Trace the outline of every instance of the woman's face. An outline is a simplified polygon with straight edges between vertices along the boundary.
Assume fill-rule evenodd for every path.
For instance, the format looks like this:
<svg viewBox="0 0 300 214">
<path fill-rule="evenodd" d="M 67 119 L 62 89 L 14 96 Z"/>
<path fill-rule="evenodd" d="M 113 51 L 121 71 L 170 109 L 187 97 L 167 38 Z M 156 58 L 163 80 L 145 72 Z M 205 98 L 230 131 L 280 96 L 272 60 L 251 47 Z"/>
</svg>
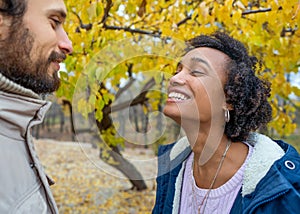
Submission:
<svg viewBox="0 0 300 214">
<path fill-rule="evenodd" d="M 200 48 L 197 48 L 190 51 L 184 56 L 178 65 L 176 73 L 170 80 L 168 91 L 168 98 L 164 110 L 164 114 L 168 116 L 184 127 L 184 123 L 195 122 L 201 126 L 206 124 L 211 125 L 215 120 L 224 124 L 224 109 L 226 106 L 224 92 L 224 87 L 226 80 L 226 65 L 229 59 L 227 55 L 215 49 L 203 47 Z"/>
</svg>

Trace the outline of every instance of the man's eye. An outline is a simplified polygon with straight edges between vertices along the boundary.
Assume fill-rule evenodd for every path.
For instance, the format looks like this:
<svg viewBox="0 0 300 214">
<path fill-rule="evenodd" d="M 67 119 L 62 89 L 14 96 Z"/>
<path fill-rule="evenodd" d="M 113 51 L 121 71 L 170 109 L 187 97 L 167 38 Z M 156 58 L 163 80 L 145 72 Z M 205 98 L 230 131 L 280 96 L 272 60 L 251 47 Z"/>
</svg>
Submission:
<svg viewBox="0 0 300 214">
<path fill-rule="evenodd" d="M 52 26 L 52 27 L 56 27 L 60 25 L 61 25 L 61 21 L 60 20 L 55 18 L 51 18 Z"/>
</svg>

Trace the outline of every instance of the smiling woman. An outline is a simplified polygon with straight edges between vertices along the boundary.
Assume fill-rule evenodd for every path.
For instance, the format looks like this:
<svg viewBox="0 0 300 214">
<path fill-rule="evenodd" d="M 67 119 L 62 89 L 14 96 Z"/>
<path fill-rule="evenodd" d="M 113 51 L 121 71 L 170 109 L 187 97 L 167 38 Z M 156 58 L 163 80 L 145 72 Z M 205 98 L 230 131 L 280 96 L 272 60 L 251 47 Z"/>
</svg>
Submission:
<svg viewBox="0 0 300 214">
<path fill-rule="evenodd" d="M 202 127 L 203 128 L 211 126 L 211 111 L 215 111 L 216 115 L 222 114 L 221 109 L 212 108 L 215 106 L 222 106 L 226 107 L 224 97 L 223 86 L 226 78 L 221 66 L 222 62 L 227 60 L 228 56 L 217 50 L 209 48 L 195 48 L 187 53 L 182 59 L 178 66 L 174 76 L 170 79 L 169 98 L 164 109 L 164 113 L 168 116 L 179 122 L 183 120 L 185 123 L 180 125 L 188 127 L 182 128 L 190 130 L 193 129 L 198 130 L 200 122 Z M 185 99 L 174 99 L 174 94 L 181 98 L 187 98 Z M 189 119 L 196 122 L 188 123 Z"/>
<path fill-rule="evenodd" d="M 176 121 L 184 130 L 187 135 L 173 144 L 162 146 L 159 149 L 156 203 L 152 213 L 265 213 L 295 213 L 300 209 L 300 157 L 296 150 L 291 146 L 282 141 L 274 141 L 264 135 L 254 132 L 268 123 L 271 119 L 272 112 L 271 107 L 267 100 L 270 95 L 269 83 L 260 79 L 255 75 L 257 59 L 248 55 L 247 51 L 243 44 L 224 33 L 217 32 L 211 35 L 201 35 L 187 42 L 187 51 L 178 65 L 175 74 L 170 80 L 168 92 L 168 98 L 164 110 L 164 114 Z"/>
</svg>

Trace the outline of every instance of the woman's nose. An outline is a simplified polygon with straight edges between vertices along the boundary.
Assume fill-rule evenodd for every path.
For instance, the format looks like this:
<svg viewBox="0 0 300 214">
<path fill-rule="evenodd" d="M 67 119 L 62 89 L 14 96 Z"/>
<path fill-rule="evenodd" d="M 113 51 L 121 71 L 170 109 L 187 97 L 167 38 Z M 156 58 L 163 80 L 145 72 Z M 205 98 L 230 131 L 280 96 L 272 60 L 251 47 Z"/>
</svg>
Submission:
<svg viewBox="0 0 300 214">
<path fill-rule="evenodd" d="M 181 71 L 179 72 L 173 76 L 171 77 L 170 81 L 170 85 L 174 86 L 179 85 L 184 85 L 186 81 L 186 79 L 185 75 L 183 71 Z"/>
</svg>

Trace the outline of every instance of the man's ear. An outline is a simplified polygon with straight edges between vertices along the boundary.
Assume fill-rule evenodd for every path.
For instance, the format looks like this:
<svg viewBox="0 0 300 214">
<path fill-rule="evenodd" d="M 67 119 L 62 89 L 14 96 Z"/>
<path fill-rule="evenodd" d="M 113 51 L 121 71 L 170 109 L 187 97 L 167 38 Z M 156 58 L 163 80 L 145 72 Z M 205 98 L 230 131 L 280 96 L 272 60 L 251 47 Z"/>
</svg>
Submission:
<svg viewBox="0 0 300 214">
<path fill-rule="evenodd" d="M 2 14 L 0 14 L 0 40 L 2 40 L 3 30 L 3 28 L 4 18 Z"/>
<path fill-rule="evenodd" d="M 0 13 L 0 40 L 4 39 L 3 36 L 4 38 L 6 34 L 7 36 L 7 32 L 8 32 L 11 25 L 11 18 L 3 15 L 3 14 Z"/>
<path fill-rule="evenodd" d="M 3 22 L 4 18 L 3 16 L 0 12 L 0 26 L 3 25 L 3 24 L 4 20 Z"/>
</svg>

